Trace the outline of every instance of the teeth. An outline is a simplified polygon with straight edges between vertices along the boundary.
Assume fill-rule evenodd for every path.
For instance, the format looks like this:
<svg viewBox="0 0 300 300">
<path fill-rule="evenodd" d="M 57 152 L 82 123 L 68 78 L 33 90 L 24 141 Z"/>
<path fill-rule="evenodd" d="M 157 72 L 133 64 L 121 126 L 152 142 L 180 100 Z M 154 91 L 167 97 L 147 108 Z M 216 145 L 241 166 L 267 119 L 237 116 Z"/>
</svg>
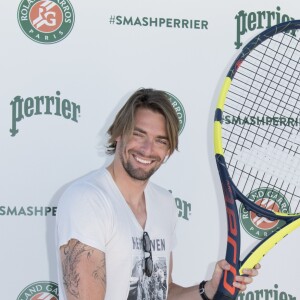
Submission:
<svg viewBox="0 0 300 300">
<path fill-rule="evenodd" d="M 142 159 L 138 157 L 135 157 L 137 161 L 143 164 L 150 164 L 151 162 L 152 161 Z"/>
</svg>

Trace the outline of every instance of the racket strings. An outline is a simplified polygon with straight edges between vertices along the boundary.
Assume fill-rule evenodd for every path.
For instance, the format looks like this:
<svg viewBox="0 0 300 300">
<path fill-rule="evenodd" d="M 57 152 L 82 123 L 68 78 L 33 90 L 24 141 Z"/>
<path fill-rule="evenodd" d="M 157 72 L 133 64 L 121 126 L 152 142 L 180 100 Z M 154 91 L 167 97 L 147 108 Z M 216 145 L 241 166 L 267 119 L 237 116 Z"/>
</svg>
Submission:
<svg viewBox="0 0 300 300">
<path fill-rule="evenodd" d="M 242 81 L 246 86 L 248 81 L 252 83 L 247 85 L 251 87 L 243 90 L 246 92 L 245 98 L 251 98 L 248 96 L 254 96 L 254 101 L 250 101 L 251 106 L 246 105 L 249 102 L 243 102 L 241 109 L 241 111 L 245 111 L 246 106 L 250 111 L 253 111 L 254 105 L 256 103 L 258 108 L 261 104 L 263 97 L 260 98 L 260 101 L 257 101 L 257 94 L 258 96 L 261 91 L 261 87 L 260 89 L 256 89 L 254 85 L 255 81 L 255 78 L 257 78 L 259 68 L 261 67 L 262 59 L 258 60 L 255 61 L 258 62 L 258 66 L 257 64 L 251 64 L 256 67 L 255 68 L 255 72 L 252 70 L 244 67 L 243 70 L 248 70 L 249 74 L 242 72 L 237 72 L 239 73 L 246 77 L 246 81 L 244 82 L 237 77 L 237 78 L 239 85 L 235 85 L 238 89 Z M 245 141 L 249 142 L 251 140 L 249 139 L 244 138 L 247 137 L 249 133 L 249 127 L 244 131 L 243 129 L 243 134 L 244 136 L 242 140 L 242 147 L 245 147 Z M 252 141 L 248 147 L 248 149 L 252 147 L 254 142 L 254 140 L 252 140 Z M 258 93 L 255 93 L 251 92 L 251 90 L 254 87 Z M 255 133 L 254 131 L 255 136 L 257 133 L 257 128 Z M 266 80 L 266 77 L 263 77 L 263 80 Z M 238 181 L 239 182 L 240 182 L 241 176 L 240 177 Z M 259 111 L 255 110 L 256 114 Z M 263 56 L 266 55 L 264 51 Z M 234 149 L 234 153 L 235 151 L 237 149 Z M 234 171 L 232 175 L 234 176 Z M 241 136 L 240 134 L 239 139 Z M 231 162 L 230 160 L 229 165 Z M 244 172 L 240 173 L 243 174 Z M 264 82 L 261 83 L 264 84 Z M 270 44 L 270 39 L 269 42 Z M 268 48 L 267 46 L 266 49 Z M 250 171 L 249 174 L 251 173 Z"/>
<path fill-rule="evenodd" d="M 276 51 L 273 51 L 273 55 L 272 60 L 268 61 L 268 65 L 263 68 L 264 73 L 266 70 L 271 76 L 271 77 L 267 76 L 262 79 L 266 79 L 268 77 L 268 85 L 266 84 L 267 80 L 264 81 L 262 86 L 268 86 L 268 88 L 264 90 L 268 91 L 270 86 L 271 86 L 274 81 L 274 79 L 279 69 L 279 64 L 277 69 L 273 68 L 273 72 L 271 72 L 272 66 L 274 65 L 274 61 L 276 61 L 276 57 L 278 53 L 278 49 L 280 49 L 280 45 L 279 45 Z M 283 94 L 287 94 L 287 86 L 283 86 L 277 79 L 276 85 L 272 87 L 273 91 L 272 95 L 268 94 L 272 97 L 272 100 L 277 99 L 279 98 L 276 96 L 276 92 L 279 88 L 281 90 Z M 268 130 L 265 132 L 270 132 L 270 127 L 272 130 L 272 139 L 275 144 L 275 146 L 278 145 L 279 138 L 283 135 L 283 131 L 284 131 L 286 127 L 281 128 L 282 132 L 279 134 L 275 134 L 278 141 L 274 142 L 274 137 L 275 127 L 271 127 L 269 124 Z M 281 65 L 280 72 L 283 72 L 283 74 L 286 74 L 286 69 L 287 71 L 289 64 L 290 66 L 290 62 L 288 59 L 287 63 L 284 63 Z M 261 53 L 263 58 L 267 57 L 267 58 L 271 58 L 271 56 L 267 54 L 269 50 L 269 44 L 267 48 L 266 46 L 264 52 L 259 51 L 259 48 L 257 51 Z M 276 113 L 275 111 L 270 108 L 272 102 L 268 102 L 268 106 L 267 106 L 266 110 Z M 288 44 L 285 50 L 285 53 L 283 53 L 283 56 L 287 56 L 286 53 L 290 46 L 290 44 Z M 281 145 L 282 147 L 287 149 L 286 144 L 287 146 L 287 139 L 284 144 L 285 145 Z M 279 169 L 282 170 L 286 165 L 286 161 Z M 284 36 L 282 36 L 282 38 L 279 44 L 283 44 Z M 284 106 L 281 106 L 285 108 L 289 101 L 286 101 Z M 284 102 L 278 102 L 279 106 L 278 104 L 277 110 L 281 105 L 280 104 Z M 267 92 L 263 96 L 265 99 Z M 255 56 L 250 55 L 251 59 Z M 264 140 L 266 140 L 266 136 L 264 136 Z M 292 112 L 293 111 L 290 111 L 290 117 Z M 267 65 L 264 63 L 262 63 L 262 65 Z M 272 183 L 270 182 L 269 182 L 268 186 Z M 259 67 L 262 68 L 261 64 Z M 290 147 L 289 151 L 289 153 L 291 149 Z M 277 168 L 279 167 L 277 164 Z M 293 57 L 292 54 L 291 57 Z M 292 78 L 291 75 L 290 78 Z"/>
<path fill-rule="evenodd" d="M 268 73 L 274 76 L 270 79 L 267 80 L 269 80 L 269 84 L 267 84 L 264 80 L 262 83 L 262 87 L 264 87 L 268 86 L 263 95 L 261 95 L 261 101 L 265 98 L 266 98 L 267 93 L 272 99 L 276 99 L 275 93 L 277 89 L 278 88 L 273 89 L 273 94 L 268 94 L 267 91 L 268 91 L 273 79 L 276 74 L 276 72 L 270 73 L 271 66 L 273 65 L 273 61 L 270 61 L 269 67 L 268 71 L 265 67 L 264 70 L 270 72 Z M 264 107 L 265 109 L 264 113 L 268 110 L 272 112 L 276 113 L 278 107 L 276 107 L 276 111 L 271 108 L 270 106 L 271 102 L 269 100 L 267 107 L 261 104 L 263 103 L 255 103 L 260 105 L 256 107 Z M 265 51 L 264 52 L 257 50 L 259 52 L 265 56 L 270 57 L 270 56 L 266 54 L 269 47 L 265 47 Z M 252 107 L 247 106 L 253 111 L 253 107 L 255 102 L 250 102 L 252 103 Z M 260 94 L 261 93 L 261 89 L 257 92 L 259 93 L 254 94 L 255 96 Z M 257 71 L 254 75 L 256 79 L 258 73 Z M 252 89 L 256 89 L 252 83 L 251 88 Z M 254 110 L 255 113 L 258 113 L 258 110 Z M 247 107 L 246 102 L 244 102 L 245 107 Z M 257 69 L 261 68 L 260 64 Z M 285 69 L 286 69 L 288 65 L 285 65 Z M 267 77 L 262 78 L 266 80 Z M 258 62 L 261 63 L 262 59 Z M 279 87 L 280 85 L 280 81 L 278 85 Z M 255 57 L 250 55 L 249 55 L 251 57 Z M 280 101 L 281 100 L 277 98 L 279 101 Z M 280 102 L 279 102 L 279 106 L 280 106 Z M 282 107 L 286 107 L 286 105 Z M 276 57 L 275 54 L 274 57 Z M 287 104 L 287 103 L 288 102 L 284 103 Z M 250 92 L 251 94 L 251 89 Z"/>
<path fill-rule="evenodd" d="M 295 108 L 295 105 L 290 105 L 289 104 L 290 108 L 283 104 L 288 104 L 284 102 L 285 103 L 281 104 L 282 99 L 278 97 L 273 93 L 274 94 L 270 94 L 269 95 L 268 90 L 266 90 L 264 96 L 272 97 L 274 101 L 275 100 L 278 100 L 278 108 L 286 109 L 292 113 L 292 108 Z M 247 84 L 241 80 L 242 79 L 236 78 L 237 81 L 240 81 L 238 86 L 233 84 L 233 86 L 237 87 L 240 91 L 248 92 L 252 97 L 259 95 L 260 90 L 258 89 L 254 86 L 251 87 L 252 89 L 258 91 L 257 93 L 251 92 L 251 90 L 247 91 L 241 87 L 241 83 L 243 84 Z M 292 94 L 292 90 L 287 85 L 286 87 L 279 83 L 278 86 L 279 86 L 284 89 L 286 89 L 285 94 L 289 94 L 286 92 L 289 91 L 290 97 L 291 98 L 296 102 L 298 99 L 294 97 L 294 94 Z M 249 109 L 251 110 L 253 107 L 248 106 L 247 103 L 244 103 L 244 106 Z M 267 108 L 261 103 L 260 102 L 261 107 Z M 249 80 L 250 78 L 250 77 L 244 74 Z M 235 94 L 237 94 L 233 92 L 235 91 L 231 91 L 231 93 Z M 275 76 L 276 74 L 274 73 L 270 73 Z M 271 110 L 272 112 L 272 108 L 268 108 Z M 293 84 L 296 85 L 296 83 Z M 298 85 L 297 85 L 298 87 L 300 86 Z"/>
<path fill-rule="evenodd" d="M 251 90 L 254 85 L 256 76 L 257 76 L 260 65 L 262 61 L 262 59 L 259 60 L 256 61 L 258 61 L 258 65 L 254 64 L 255 68 L 255 71 L 249 69 L 249 75 L 245 74 L 242 72 L 238 71 L 238 73 L 236 73 L 246 77 L 245 82 L 241 80 L 240 80 L 238 76 L 236 78 L 238 82 L 238 85 L 232 85 L 236 87 L 240 93 L 240 88 L 238 87 L 242 86 L 241 83 L 243 83 L 247 88 L 243 89 L 245 92 L 244 98 L 249 99 L 250 99 L 251 91 Z M 254 101 L 250 101 L 251 106 L 248 106 L 251 112 L 253 109 L 255 102 L 259 102 L 258 105 L 261 105 L 261 100 L 262 102 L 263 97 L 261 97 L 260 101 L 257 101 L 257 95 L 256 93 L 252 93 L 253 96 L 254 94 Z M 247 106 L 245 100 L 242 104 L 240 111 L 244 111 Z M 246 137 L 247 137 L 249 129 L 246 129 L 246 132 L 243 132 Z M 242 146 L 244 146 L 244 143 L 245 139 L 242 139 Z M 234 153 L 236 149 L 236 147 L 235 146 Z M 231 164 L 231 161 L 229 161 L 229 164 Z M 270 43 L 270 40 L 267 41 Z M 241 135 L 238 137 L 241 138 Z M 242 69 L 245 70 L 245 68 Z M 234 174 L 235 173 L 231 174 L 234 175 Z M 268 48 L 267 46 L 266 49 Z"/>
<path fill-rule="evenodd" d="M 282 56 L 284 58 L 288 57 L 288 60 L 286 62 L 282 61 L 281 66 L 284 68 L 281 68 L 280 72 L 283 72 L 282 78 L 285 78 L 285 85 L 281 84 L 281 80 L 276 82 L 277 85 L 272 96 L 272 100 L 276 99 L 280 102 L 277 103 L 277 109 L 282 108 L 286 110 L 286 111 L 290 113 L 289 117 L 291 117 L 293 112 L 296 107 L 296 103 L 297 99 L 295 99 L 294 106 L 292 106 L 292 111 L 287 108 L 288 103 L 291 103 L 292 94 L 291 91 L 295 90 L 295 86 L 298 81 L 300 72 L 298 72 L 297 78 L 294 80 L 292 80 L 295 76 L 296 69 L 295 68 L 299 62 L 299 54 L 298 57 L 298 61 L 295 60 L 293 55 L 297 48 L 291 46 L 292 42 L 295 42 L 295 39 L 291 38 L 289 44 L 284 44 L 284 39 L 285 35 L 282 35 L 282 39 L 278 48 L 280 50 L 280 45 L 284 45 L 286 47 L 285 52 Z M 275 95 L 278 90 L 282 91 L 282 95 L 288 95 L 287 100 L 288 101 L 284 101 L 283 97 L 280 98 Z M 273 81 L 279 69 L 279 66 L 273 74 L 270 67 L 269 73 L 273 76 L 270 82 Z M 273 65 L 276 60 L 276 55 L 278 54 L 278 50 L 274 54 L 274 59 L 271 64 Z M 295 63 L 294 68 L 290 68 L 291 62 Z M 290 55 L 286 55 L 288 50 L 291 50 Z M 292 84 L 292 89 L 287 88 Z M 287 72 L 289 68 L 289 75 Z M 282 130 L 286 129 L 284 126 Z M 287 74 L 288 74 L 288 78 L 286 78 Z M 296 44 L 297 47 L 298 40 Z M 299 108 L 298 111 L 299 113 Z"/>
<path fill-rule="evenodd" d="M 300 138 L 298 134 L 300 123 L 298 117 L 300 110 L 299 100 L 300 96 L 299 78 L 300 74 L 299 62 L 300 58 L 298 39 L 286 34 L 282 34 L 263 43 L 250 53 L 239 67 L 232 82 L 225 104 L 224 114 L 238 120 L 237 124 L 223 125 L 224 146 L 224 152 L 230 174 L 237 187 L 244 193 L 248 193 L 253 190 L 262 187 L 267 188 L 268 191 L 278 191 L 290 200 L 290 211 L 295 212 L 299 209 L 300 195 L 300 172 L 300 157 L 299 152 Z M 275 120 L 280 123 L 279 127 L 271 123 Z M 252 117 L 250 124 L 246 119 Z"/>
<path fill-rule="evenodd" d="M 300 71 L 296 73 L 299 75 L 295 76 L 296 69 L 295 68 L 299 62 L 299 54 L 298 57 L 298 61 L 292 58 L 296 49 L 298 42 L 296 43 L 296 47 L 291 47 L 291 45 L 294 40 L 290 38 L 290 43 L 285 45 L 286 47 L 285 53 L 283 55 L 285 57 L 289 57 L 286 63 L 282 63 L 283 68 L 282 70 L 285 78 L 287 73 L 288 68 L 293 71 L 289 73 L 289 81 L 285 82 L 286 86 L 281 85 L 279 80 L 278 86 L 284 95 L 288 94 L 287 101 L 282 100 L 279 104 L 283 103 L 286 111 L 290 113 L 289 116 L 290 118 L 292 115 L 292 111 L 288 110 L 287 106 L 291 101 L 291 92 L 287 93 L 289 84 L 288 83 L 292 81 L 292 90 L 295 90 L 295 84 L 299 78 Z M 278 164 L 277 167 L 281 170 L 288 168 L 288 173 L 292 169 L 293 165 L 288 163 L 288 159 L 285 159 L 283 164 L 279 168 Z M 292 146 L 288 147 L 288 142 L 290 138 L 291 133 L 290 133 L 282 146 L 284 150 L 287 149 L 289 154 L 291 152 Z M 299 176 L 295 177 L 297 168 L 293 170 L 291 178 L 289 182 L 293 181 L 293 178 L 299 178 Z M 281 186 L 277 186 L 277 179 L 275 184 L 281 192 L 283 189 L 283 180 Z M 294 68 L 290 68 L 291 62 L 297 63 Z M 290 49 L 292 49 L 289 56 L 285 54 Z M 280 139 L 278 137 L 275 146 L 279 144 Z M 295 186 L 299 186 L 299 181 L 295 181 Z M 296 102 L 294 102 L 293 111 L 296 109 Z M 285 44 L 283 42 L 285 36 L 284 34 L 282 39 L 281 44 Z M 287 127 L 283 127 L 282 132 L 280 136 L 284 135 L 283 134 L 283 130 Z M 291 196 L 293 197 L 295 193 L 295 188 Z M 290 80 L 294 77 L 297 77 L 296 80 Z M 276 76 L 277 71 L 271 75 Z M 273 134 L 276 128 L 273 127 Z M 284 174 L 288 174 L 285 171 Z M 280 105 L 277 106 L 280 107 Z M 297 153 L 297 151 L 294 152 Z M 298 111 L 299 113 L 299 108 Z M 289 184 L 288 187 L 289 189 Z"/>
<path fill-rule="evenodd" d="M 268 185 L 267 183 L 268 187 L 270 185 L 270 181 Z M 275 184 L 276 186 L 276 183 Z"/>
</svg>

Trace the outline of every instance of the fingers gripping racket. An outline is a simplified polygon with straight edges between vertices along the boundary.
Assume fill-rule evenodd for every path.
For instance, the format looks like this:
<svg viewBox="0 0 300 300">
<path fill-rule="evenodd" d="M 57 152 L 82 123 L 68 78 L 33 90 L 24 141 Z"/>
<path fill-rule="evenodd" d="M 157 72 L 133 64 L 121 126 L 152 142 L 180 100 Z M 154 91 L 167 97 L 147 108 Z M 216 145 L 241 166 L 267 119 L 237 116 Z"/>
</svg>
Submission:
<svg viewBox="0 0 300 300">
<path fill-rule="evenodd" d="M 264 31 L 247 44 L 234 62 L 228 73 L 222 88 L 215 113 L 214 132 L 215 151 L 216 161 L 222 185 L 226 207 L 228 231 L 226 258 L 231 267 L 229 271 L 224 272 L 216 294 L 214 300 L 236 299 L 239 290 L 232 286 L 236 274 L 242 274 L 242 268 L 253 268 L 271 248 L 293 230 L 300 226 L 300 74 L 300 51 L 299 36 L 300 21 L 291 21 L 274 26 Z M 260 241 L 243 260 L 240 260 L 240 226 L 238 210 L 242 207 L 244 212 L 249 212 L 248 217 L 254 225 L 268 226 L 274 230 Z"/>
</svg>

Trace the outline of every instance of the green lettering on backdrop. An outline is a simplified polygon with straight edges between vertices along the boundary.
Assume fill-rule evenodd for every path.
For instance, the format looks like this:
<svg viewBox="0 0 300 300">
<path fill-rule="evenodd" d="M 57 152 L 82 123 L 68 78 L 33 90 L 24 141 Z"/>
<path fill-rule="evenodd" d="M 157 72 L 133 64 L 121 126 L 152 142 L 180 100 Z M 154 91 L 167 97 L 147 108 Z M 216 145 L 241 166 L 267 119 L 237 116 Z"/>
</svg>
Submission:
<svg viewBox="0 0 300 300">
<path fill-rule="evenodd" d="M 52 115 L 61 116 L 66 119 L 69 119 L 75 122 L 78 122 L 80 111 L 80 106 L 75 103 L 70 101 L 67 99 L 61 99 L 60 95 L 60 91 L 56 91 L 56 96 L 41 96 L 29 97 L 24 99 L 20 96 L 16 96 L 10 103 L 12 110 L 12 126 L 10 129 L 11 136 L 15 136 L 19 131 L 16 124 L 26 117 L 26 118 L 30 118 L 34 115 Z"/>
<path fill-rule="evenodd" d="M 263 11 L 251 12 L 247 13 L 243 10 L 239 11 L 235 17 L 236 21 L 236 29 L 237 31 L 236 40 L 234 43 L 237 50 L 244 44 L 240 41 L 242 36 L 249 31 L 253 31 L 257 29 L 269 28 L 274 25 L 294 19 L 285 14 L 280 14 L 281 8 L 278 6 L 275 11 Z"/>
</svg>

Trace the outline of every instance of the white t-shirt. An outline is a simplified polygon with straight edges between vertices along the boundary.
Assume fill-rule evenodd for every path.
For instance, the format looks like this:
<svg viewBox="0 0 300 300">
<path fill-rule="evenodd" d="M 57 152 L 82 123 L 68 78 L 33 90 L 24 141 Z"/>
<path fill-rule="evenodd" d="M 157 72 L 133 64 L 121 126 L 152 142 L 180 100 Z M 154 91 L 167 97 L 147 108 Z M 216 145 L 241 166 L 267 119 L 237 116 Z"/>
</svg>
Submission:
<svg viewBox="0 0 300 300">
<path fill-rule="evenodd" d="M 68 243 L 71 238 L 105 252 L 106 266 L 106 300 L 167 300 L 170 253 L 175 245 L 175 232 L 177 213 L 174 199 L 168 191 L 150 182 L 146 186 L 145 192 L 147 219 L 144 230 L 140 225 L 108 171 L 102 168 L 78 180 L 69 187 L 59 201 L 57 213 L 58 268 L 60 300 L 66 300 L 63 284 L 61 266 L 59 258 L 59 247 Z M 151 246 L 154 265 L 152 276 L 148 277 L 143 274 L 144 253 L 142 239 L 144 231 L 148 233 L 151 240 Z"/>
</svg>

